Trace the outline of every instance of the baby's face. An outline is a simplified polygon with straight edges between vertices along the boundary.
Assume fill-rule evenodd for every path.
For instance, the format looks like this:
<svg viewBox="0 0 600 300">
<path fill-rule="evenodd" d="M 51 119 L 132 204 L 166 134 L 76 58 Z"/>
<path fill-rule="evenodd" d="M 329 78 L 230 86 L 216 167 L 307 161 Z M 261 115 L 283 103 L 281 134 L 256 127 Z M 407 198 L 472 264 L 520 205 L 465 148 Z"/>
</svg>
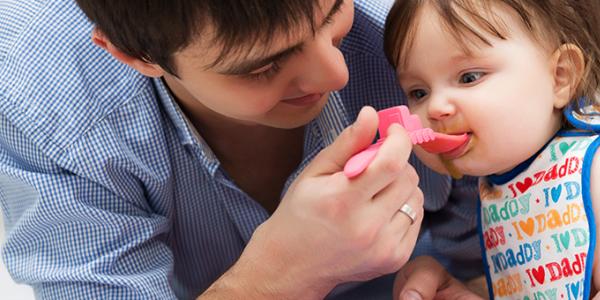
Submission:
<svg viewBox="0 0 600 300">
<path fill-rule="evenodd" d="M 423 125 L 438 131 L 453 134 L 469 133 L 469 141 L 465 146 L 449 153 L 435 155 L 425 152 L 417 146 L 415 150 L 420 159 L 437 172 L 448 173 L 447 169 L 442 163 L 442 159 L 449 161 L 462 174 L 481 176 L 508 171 L 535 153 L 553 136 L 560 126 L 561 112 L 554 107 L 554 78 L 551 63 L 551 51 L 547 51 L 533 40 L 513 12 L 500 9 L 497 12 L 509 30 L 507 39 L 503 40 L 481 31 L 491 42 L 491 46 L 482 44 L 472 47 L 472 52 L 468 55 L 443 25 L 433 8 L 425 6 L 416 26 L 416 33 L 412 47 L 407 54 L 407 64 L 397 70 L 401 86 L 407 95 L 411 112 L 421 118 Z"/>
</svg>

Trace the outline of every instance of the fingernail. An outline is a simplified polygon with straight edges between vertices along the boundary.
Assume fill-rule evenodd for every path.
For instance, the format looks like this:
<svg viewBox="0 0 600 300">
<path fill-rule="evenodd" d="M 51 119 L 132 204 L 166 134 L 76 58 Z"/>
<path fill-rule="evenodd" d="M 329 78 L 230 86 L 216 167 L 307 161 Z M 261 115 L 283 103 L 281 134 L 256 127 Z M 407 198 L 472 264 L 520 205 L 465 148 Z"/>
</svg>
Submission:
<svg viewBox="0 0 600 300">
<path fill-rule="evenodd" d="M 422 300 L 422 298 L 420 294 L 415 291 L 411 290 L 404 292 L 401 298 L 403 300 Z"/>
</svg>

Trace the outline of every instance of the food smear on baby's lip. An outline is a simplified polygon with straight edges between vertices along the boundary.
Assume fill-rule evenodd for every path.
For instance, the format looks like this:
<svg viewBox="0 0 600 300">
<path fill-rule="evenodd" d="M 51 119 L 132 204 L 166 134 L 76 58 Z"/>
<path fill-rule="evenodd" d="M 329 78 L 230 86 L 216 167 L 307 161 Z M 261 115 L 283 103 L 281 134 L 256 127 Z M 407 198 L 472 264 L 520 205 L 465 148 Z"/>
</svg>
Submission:
<svg viewBox="0 0 600 300">
<path fill-rule="evenodd" d="M 447 170 L 450 176 L 454 179 L 460 179 L 464 176 L 463 175 L 456 167 L 453 163 L 452 161 L 441 158 L 440 158 L 444 166 Z"/>
</svg>

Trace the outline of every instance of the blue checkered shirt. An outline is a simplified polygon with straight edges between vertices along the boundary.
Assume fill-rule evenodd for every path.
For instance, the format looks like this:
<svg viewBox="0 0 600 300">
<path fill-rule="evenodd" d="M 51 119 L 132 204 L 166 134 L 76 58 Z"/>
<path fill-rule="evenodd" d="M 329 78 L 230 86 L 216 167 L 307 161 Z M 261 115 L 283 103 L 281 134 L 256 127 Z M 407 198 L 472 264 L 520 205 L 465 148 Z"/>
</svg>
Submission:
<svg viewBox="0 0 600 300">
<path fill-rule="evenodd" d="M 117 61 L 90 41 L 92 26 L 72 0 L 0 0 L 0 207 L 4 216 L 7 238 L 2 250 L 2 257 L 13 279 L 32 286 L 39 299 L 188 299 L 199 295 L 236 261 L 256 227 L 269 217 L 268 213 L 229 179 L 216 156 L 188 122 L 162 81 L 145 77 Z M 404 99 L 382 52 L 382 27 L 390 1 L 356 0 L 355 26 L 342 45 L 349 68 L 351 80 L 345 89 L 333 93 L 321 116 L 306 126 L 304 159 L 296 172 L 290 175 L 286 187 L 312 158 L 355 118 L 360 108 L 368 104 L 379 109 L 403 103 Z M 421 186 L 425 193 L 427 214 L 416 253 L 436 255 L 458 276 L 469 277 L 481 272 L 479 247 L 476 235 L 476 182 L 473 178 L 457 181 L 432 173 L 413 158 L 413 162 L 421 177 Z M 329 298 L 370 299 L 391 297 L 391 276 L 362 284 L 347 284 L 335 290 Z"/>
</svg>

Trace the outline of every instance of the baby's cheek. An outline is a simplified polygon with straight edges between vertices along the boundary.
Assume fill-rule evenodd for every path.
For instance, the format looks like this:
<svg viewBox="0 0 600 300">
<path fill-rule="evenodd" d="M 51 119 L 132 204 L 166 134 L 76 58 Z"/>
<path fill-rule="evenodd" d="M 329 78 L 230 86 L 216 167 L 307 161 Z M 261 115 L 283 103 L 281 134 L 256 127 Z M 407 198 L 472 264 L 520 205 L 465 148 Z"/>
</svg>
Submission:
<svg viewBox="0 0 600 300">
<path fill-rule="evenodd" d="M 439 155 L 429 153 L 425 151 L 419 146 L 414 146 L 413 150 L 420 161 L 424 163 L 428 167 L 438 173 L 447 175 L 449 174 L 447 169 L 440 159 Z"/>
</svg>

